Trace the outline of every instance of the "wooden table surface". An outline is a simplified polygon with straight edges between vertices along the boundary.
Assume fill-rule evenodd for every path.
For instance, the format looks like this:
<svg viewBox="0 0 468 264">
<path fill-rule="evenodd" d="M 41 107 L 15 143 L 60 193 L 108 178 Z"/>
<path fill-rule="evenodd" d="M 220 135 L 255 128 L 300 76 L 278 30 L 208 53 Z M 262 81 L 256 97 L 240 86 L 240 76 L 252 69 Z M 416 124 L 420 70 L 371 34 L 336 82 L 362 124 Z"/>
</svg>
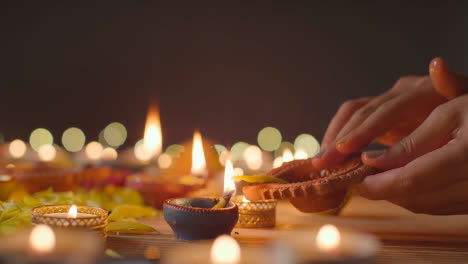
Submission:
<svg viewBox="0 0 468 264">
<path fill-rule="evenodd" d="M 347 228 L 373 234 L 379 238 L 382 244 L 375 259 L 375 263 L 468 263 L 468 215 L 458 216 L 440 216 L 418 215 L 384 201 L 369 201 L 359 197 L 353 197 L 338 217 L 301 213 L 288 203 L 284 202 L 279 203 L 277 209 L 277 224 L 275 228 L 269 229 L 256 229 L 234 228 L 232 235 L 242 245 L 250 246 L 263 244 L 281 238 L 290 232 L 315 230 L 322 225 L 328 223 L 334 224 L 341 228 Z M 110 234 L 107 241 L 107 247 L 113 249 L 127 257 L 141 257 L 149 246 L 159 248 L 162 255 L 173 247 L 190 246 L 193 242 L 187 242 L 175 239 L 171 230 L 164 220 L 162 216 L 158 216 L 146 222 L 161 232 L 161 234 Z"/>
</svg>

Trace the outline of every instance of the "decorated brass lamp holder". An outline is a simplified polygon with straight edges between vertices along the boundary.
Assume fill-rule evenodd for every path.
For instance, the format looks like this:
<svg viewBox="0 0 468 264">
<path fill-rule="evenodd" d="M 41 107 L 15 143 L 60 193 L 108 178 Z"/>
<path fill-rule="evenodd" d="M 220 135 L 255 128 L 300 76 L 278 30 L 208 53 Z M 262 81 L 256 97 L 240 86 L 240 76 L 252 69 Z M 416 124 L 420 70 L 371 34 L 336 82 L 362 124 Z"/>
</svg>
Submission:
<svg viewBox="0 0 468 264">
<path fill-rule="evenodd" d="M 235 202 L 239 208 L 239 218 L 236 227 L 247 228 L 265 228 L 274 227 L 276 223 L 276 208 L 277 202 L 274 200 L 250 201 L 245 200 L 241 197 L 236 197 Z"/>
</svg>

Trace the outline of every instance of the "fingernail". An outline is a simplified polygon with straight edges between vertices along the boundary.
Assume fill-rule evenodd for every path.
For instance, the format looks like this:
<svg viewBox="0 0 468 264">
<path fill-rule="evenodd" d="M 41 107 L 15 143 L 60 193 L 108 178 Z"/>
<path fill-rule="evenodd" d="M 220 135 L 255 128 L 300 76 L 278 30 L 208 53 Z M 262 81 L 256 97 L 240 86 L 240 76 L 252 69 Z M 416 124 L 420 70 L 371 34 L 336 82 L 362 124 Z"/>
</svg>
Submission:
<svg viewBox="0 0 468 264">
<path fill-rule="evenodd" d="M 384 150 L 371 150 L 373 151 L 368 151 L 364 153 L 367 158 L 371 159 L 375 159 L 381 156 L 384 152 Z"/>
<path fill-rule="evenodd" d="M 336 145 L 344 143 L 349 137 L 350 133 L 347 134 L 343 137 L 336 141 Z"/>
</svg>

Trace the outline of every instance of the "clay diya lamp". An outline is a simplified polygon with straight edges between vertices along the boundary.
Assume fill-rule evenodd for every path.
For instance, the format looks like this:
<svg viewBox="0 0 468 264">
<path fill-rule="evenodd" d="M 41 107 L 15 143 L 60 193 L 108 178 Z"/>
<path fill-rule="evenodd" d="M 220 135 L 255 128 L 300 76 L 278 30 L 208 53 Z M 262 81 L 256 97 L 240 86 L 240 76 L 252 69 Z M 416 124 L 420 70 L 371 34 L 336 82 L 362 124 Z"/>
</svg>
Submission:
<svg viewBox="0 0 468 264">
<path fill-rule="evenodd" d="M 367 176 L 377 173 L 377 169 L 363 164 L 360 157 L 360 152 L 352 155 L 341 164 L 320 171 L 315 168 L 312 163 L 312 159 L 298 160 L 287 163 L 280 167 L 269 172 L 268 175 L 280 178 L 287 181 L 289 183 L 271 183 L 251 184 L 243 187 L 243 192 L 245 197 L 250 200 L 289 199 L 292 204 L 300 211 L 309 213 L 322 212 L 335 209 L 341 207 L 346 199 L 348 190 L 351 185 L 359 183 Z"/>
<path fill-rule="evenodd" d="M 177 239 L 192 240 L 213 239 L 222 234 L 230 234 L 237 222 L 239 217 L 238 208 L 235 203 L 229 202 L 224 208 L 212 209 L 219 202 L 219 198 L 176 198 L 165 200 L 163 212 L 166 222 L 170 225 Z"/>
</svg>

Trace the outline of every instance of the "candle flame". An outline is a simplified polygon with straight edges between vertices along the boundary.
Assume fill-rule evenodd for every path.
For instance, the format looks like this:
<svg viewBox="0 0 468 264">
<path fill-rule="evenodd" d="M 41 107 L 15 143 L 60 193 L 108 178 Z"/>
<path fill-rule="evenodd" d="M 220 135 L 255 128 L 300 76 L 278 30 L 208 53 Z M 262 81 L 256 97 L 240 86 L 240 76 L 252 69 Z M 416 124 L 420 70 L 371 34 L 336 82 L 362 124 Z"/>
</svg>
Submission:
<svg viewBox="0 0 468 264">
<path fill-rule="evenodd" d="M 207 171 L 206 170 L 206 162 L 203 147 L 202 139 L 201 135 L 199 131 L 195 131 L 193 136 L 192 157 L 192 161 L 191 174 L 201 176 L 206 176 Z"/>
<path fill-rule="evenodd" d="M 234 170 L 232 162 L 230 158 L 226 161 L 226 163 L 224 175 L 224 193 L 234 190 L 235 190 L 235 185 L 233 180 L 232 179 L 233 175 L 234 177 Z"/>
<path fill-rule="evenodd" d="M 152 103 L 149 108 L 146 121 L 145 128 L 143 143 L 144 150 L 148 153 L 149 160 L 150 159 L 155 156 L 160 154 L 162 149 L 162 135 L 160 118 L 159 111 L 158 107 Z"/>
<path fill-rule="evenodd" d="M 286 149 L 283 151 L 283 155 L 282 158 L 283 162 L 289 162 L 293 160 L 294 158 L 294 157 L 290 149 Z"/>
<path fill-rule="evenodd" d="M 340 243 L 341 239 L 341 236 L 339 231 L 334 225 L 329 224 L 322 226 L 319 230 L 316 239 L 316 244 L 319 249 L 323 251 L 327 251 L 332 250 L 337 248 Z"/>
<path fill-rule="evenodd" d="M 40 224 L 34 227 L 34 228 L 30 234 L 29 238 L 29 242 L 30 246 L 35 252 L 40 253 L 42 254 L 51 252 L 55 247 L 56 242 L 55 239 L 55 235 L 53 231 L 49 226 Z"/>
<path fill-rule="evenodd" d="M 215 240 L 211 249 L 211 259 L 212 263 L 219 264 L 236 264 L 240 262 L 241 256 L 241 251 L 239 245 L 235 239 L 228 235 L 221 235 Z"/>
<path fill-rule="evenodd" d="M 242 198 L 242 202 L 250 202 L 250 200 L 246 199 L 244 195 Z"/>
<path fill-rule="evenodd" d="M 72 205 L 69 210 L 68 215 L 69 218 L 77 218 L 77 209 L 76 205 Z"/>
</svg>

